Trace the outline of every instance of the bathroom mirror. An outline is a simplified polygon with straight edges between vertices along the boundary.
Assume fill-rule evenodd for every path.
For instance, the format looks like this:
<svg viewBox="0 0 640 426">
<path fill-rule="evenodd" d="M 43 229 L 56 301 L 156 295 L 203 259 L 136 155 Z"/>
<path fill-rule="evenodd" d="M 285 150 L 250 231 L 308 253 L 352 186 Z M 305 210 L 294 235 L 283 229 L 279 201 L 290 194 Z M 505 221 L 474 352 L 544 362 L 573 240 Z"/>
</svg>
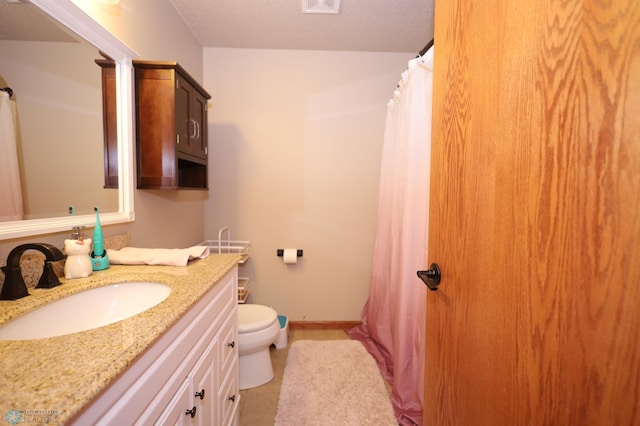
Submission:
<svg viewBox="0 0 640 426">
<path fill-rule="evenodd" d="M 99 105 L 85 108 L 80 106 L 69 107 L 62 102 L 68 95 L 60 94 L 60 104 L 54 101 L 58 113 L 62 109 L 71 119 L 72 126 L 81 127 L 90 120 L 102 122 L 100 67 L 93 61 L 101 57 L 99 52 L 115 61 L 116 78 L 118 183 L 118 189 L 104 189 L 104 157 L 102 128 L 97 134 L 95 128 L 79 134 L 86 134 L 87 138 L 79 137 L 72 138 L 73 145 L 57 144 L 42 136 L 26 149 L 52 150 L 51 158 L 63 158 L 66 165 L 57 169 L 64 168 L 67 172 L 63 177 L 52 176 L 56 167 L 45 173 L 40 173 L 40 183 L 37 189 L 63 187 L 66 195 L 58 197 L 54 201 L 62 203 L 48 212 L 37 213 L 27 220 L 0 222 L 0 240 L 65 231 L 74 226 L 92 226 L 95 222 L 95 215 L 87 205 L 77 209 L 72 217 L 67 208 L 81 202 L 111 203 L 112 207 L 101 208 L 100 217 L 103 225 L 127 222 L 134 220 L 133 203 L 133 160 L 132 97 L 132 75 L 131 58 L 138 57 L 135 53 L 78 7 L 70 0 L 31 0 L 30 4 L 19 4 L 18 6 L 36 7 L 60 25 L 71 35 L 84 41 L 84 49 L 89 51 L 86 67 L 93 67 L 99 87 L 88 89 L 80 83 L 73 82 L 65 87 L 69 96 L 78 97 L 78 93 L 92 93 L 95 101 L 95 90 L 99 91 Z M 86 168 L 77 175 L 67 173 L 75 164 L 85 165 L 90 161 L 98 166 L 90 167 L 98 178 L 94 189 L 78 189 L 82 180 L 88 180 Z M 52 72 L 82 74 L 77 66 L 69 66 L 77 59 L 61 53 L 59 57 L 68 60 L 61 59 L 59 69 Z M 110 192 L 115 201 L 111 202 L 97 194 Z M 39 85 L 44 78 L 34 80 L 33 85 Z M 78 47 L 81 43 L 65 43 Z M 21 93 L 15 93 L 13 97 L 19 97 Z M 7 27 L 4 23 L 0 32 Z M 39 70 L 33 70 L 36 77 Z M 59 79 L 67 84 L 67 79 Z M 44 119 L 48 113 L 42 113 Z"/>
</svg>

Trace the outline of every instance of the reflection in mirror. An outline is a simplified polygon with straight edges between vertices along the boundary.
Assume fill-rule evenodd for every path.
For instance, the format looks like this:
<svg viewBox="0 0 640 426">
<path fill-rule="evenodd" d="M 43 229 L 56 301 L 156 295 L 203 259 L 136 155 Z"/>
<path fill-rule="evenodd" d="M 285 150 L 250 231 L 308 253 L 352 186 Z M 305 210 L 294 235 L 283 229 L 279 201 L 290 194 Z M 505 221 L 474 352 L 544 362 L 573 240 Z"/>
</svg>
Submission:
<svg viewBox="0 0 640 426">
<path fill-rule="evenodd" d="M 35 6 L 27 3 L 0 3 L 0 16 L 14 16 L 10 23 L 2 23 L 2 38 L 0 45 L 0 85 L 11 87 L 13 94 L 11 99 L 14 112 L 15 140 L 21 188 L 6 188 L 22 192 L 23 210 L 22 219 L 36 219 L 66 215 L 71 205 L 77 214 L 90 214 L 97 205 L 104 212 L 118 212 L 118 191 L 113 189 L 104 189 L 104 167 L 101 69 L 95 62 L 99 54 L 96 48 L 82 39 L 49 23 Z M 3 9 L 11 9 L 10 13 L 3 13 Z"/>
<path fill-rule="evenodd" d="M 0 87 L 11 87 L 13 92 L 11 99 L 15 107 L 15 145 L 23 207 L 22 220 L 0 223 L 0 239 L 68 230 L 68 225 L 93 224 L 93 206 L 100 206 L 103 225 L 133 220 L 131 180 L 132 131 L 131 126 L 131 61 L 134 53 L 69 0 L 32 0 L 33 4 L 0 2 Z M 118 182 L 105 189 L 105 170 L 102 93 L 102 70 L 96 60 L 101 58 L 99 50 L 115 60 L 117 117 L 115 129 L 117 145 Z M 71 206 L 76 216 L 68 217 Z"/>
</svg>

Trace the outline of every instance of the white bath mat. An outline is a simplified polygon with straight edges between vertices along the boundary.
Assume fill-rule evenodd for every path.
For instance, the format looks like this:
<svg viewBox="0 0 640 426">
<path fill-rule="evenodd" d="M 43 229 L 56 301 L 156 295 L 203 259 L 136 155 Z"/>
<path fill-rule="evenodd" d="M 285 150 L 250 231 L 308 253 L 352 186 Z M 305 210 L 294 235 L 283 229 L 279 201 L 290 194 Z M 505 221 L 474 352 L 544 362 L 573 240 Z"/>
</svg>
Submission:
<svg viewBox="0 0 640 426">
<path fill-rule="evenodd" d="M 375 361 L 358 340 L 340 340 L 318 341 L 301 340 L 293 342 L 289 351 L 286 363 L 275 422 L 275 426 L 314 426 L 347 425 L 351 426 L 364 425 L 398 425 L 394 415 L 389 395 Z"/>
</svg>

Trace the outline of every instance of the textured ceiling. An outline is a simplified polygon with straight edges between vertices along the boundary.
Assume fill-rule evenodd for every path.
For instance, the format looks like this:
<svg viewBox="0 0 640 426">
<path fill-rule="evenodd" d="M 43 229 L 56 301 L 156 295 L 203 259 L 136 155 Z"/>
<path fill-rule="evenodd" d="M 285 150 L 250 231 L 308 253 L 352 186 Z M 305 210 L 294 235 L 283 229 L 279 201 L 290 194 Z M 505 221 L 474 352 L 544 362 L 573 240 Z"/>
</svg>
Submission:
<svg viewBox="0 0 640 426">
<path fill-rule="evenodd" d="M 433 37 L 433 0 L 342 0 L 339 15 L 303 14 L 300 0 L 169 0 L 183 20 L 204 47 L 262 48 L 283 49 L 412 52 L 419 52 Z"/>
<path fill-rule="evenodd" d="M 302 14 L 301 0 L 160 0 L 169 1 L 202 45 L 208 47 L 257 48 L 284 49 L 366 51 L 419 52 L 433 37 L 433 0 L 342 0 L 339 14 Z M 10 4 L 0 0 L 0 39 L 70 41 L 70 37 L 33 10 L 33 6 L 26 3 Z"/>
</svg>

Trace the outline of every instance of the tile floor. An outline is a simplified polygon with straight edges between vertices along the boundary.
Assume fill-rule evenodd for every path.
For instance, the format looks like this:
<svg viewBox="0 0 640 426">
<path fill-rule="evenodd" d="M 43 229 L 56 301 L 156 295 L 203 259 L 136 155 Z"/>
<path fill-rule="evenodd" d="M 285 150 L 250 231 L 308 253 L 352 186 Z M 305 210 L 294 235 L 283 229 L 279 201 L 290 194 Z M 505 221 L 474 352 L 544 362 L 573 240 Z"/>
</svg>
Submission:
<svg viewBox="0 0 640 426">
<path fill-rule="evenodd" d="M 275 376 L 272 381 L 264 385 L 254 388 L 240 391 L 241 397 L 239 409 L 239 426 L 273 426 L 277 410 L 278 401 L 283 374 L 289 347 L 293 341 L 300 340 L 327 340 L 350 339 L 343 330 L 289 330 L 288 346 L 277 351 L 273 345 L 271 348 L 271 355 Z"/>
</svg>

